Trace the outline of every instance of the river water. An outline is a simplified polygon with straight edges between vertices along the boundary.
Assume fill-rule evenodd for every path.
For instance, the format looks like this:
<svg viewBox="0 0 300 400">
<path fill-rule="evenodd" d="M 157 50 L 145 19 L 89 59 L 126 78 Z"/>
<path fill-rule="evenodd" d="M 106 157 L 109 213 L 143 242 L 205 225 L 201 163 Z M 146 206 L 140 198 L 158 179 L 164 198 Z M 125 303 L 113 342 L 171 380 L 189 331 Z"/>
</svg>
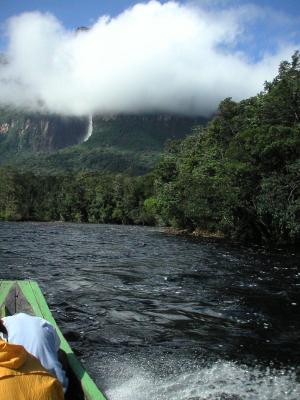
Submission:
<svg viewBox="0 0 300 400">
<path fill-rule="evenodd" d="M 0 279 L 37 279 L 56 319 L 78 356 L 110 400 L 252 400 L 277 399 L 299 400 L 300 396 L 300 372 L 299 368 L 300 346 L 300 255 L 282 251 L 272 252 L 256 247 L 248 248 L 210 239 L 192 239 L 164 234 L 161 229 L 129 226 L 52 223 L 1 223 L 0 224 Z"/>
</svg>

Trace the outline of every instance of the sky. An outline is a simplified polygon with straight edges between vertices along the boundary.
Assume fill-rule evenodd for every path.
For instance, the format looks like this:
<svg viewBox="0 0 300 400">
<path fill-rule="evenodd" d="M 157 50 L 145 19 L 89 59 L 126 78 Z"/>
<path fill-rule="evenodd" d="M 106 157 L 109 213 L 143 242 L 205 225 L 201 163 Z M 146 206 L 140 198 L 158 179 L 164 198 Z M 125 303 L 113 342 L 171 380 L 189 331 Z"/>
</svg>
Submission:
<svg viewBox="0 0 300 400">
<path fill-rule="evenodd" d="M 300 48 L 300 0 L 248 0 L 135 1 L 117 0 L 112 1 L 88 0 L 0 0 L 0 50 L 9 62 L 0 66 L 0 106 L 8 105 L 35 111 L 52 112 L 68 115 L 83 115 L 99 113 L 136 112 L 172 112 L 195 115 L 208 115 L 213 112 L 222 98 L 231 97 L 236 100 L 251 96 L 262 90 L 264 81 L 272 79 L 275 75 L 280 61 L 290 57 L 295 50 Z M 76 33 L 76 27 L 89 27 L 89 31 Z"/>
</svg>

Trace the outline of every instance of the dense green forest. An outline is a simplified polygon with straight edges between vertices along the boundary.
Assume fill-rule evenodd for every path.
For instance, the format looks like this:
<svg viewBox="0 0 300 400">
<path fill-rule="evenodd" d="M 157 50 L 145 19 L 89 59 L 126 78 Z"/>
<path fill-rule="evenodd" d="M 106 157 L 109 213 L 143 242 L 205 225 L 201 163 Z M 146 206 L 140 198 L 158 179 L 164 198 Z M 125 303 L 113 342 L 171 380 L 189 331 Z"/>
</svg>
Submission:
<svg viewBox="0 0 300 400">
<path fill-rule="evenodd" d="M 76 173 L 82 171 L 104 171 L 118 173 L 126 173 L 132 175 L 141 175 L 150 171 L 154 166 L 163 150 L 166 140 L 182 138 L 191 132 L 191 128 L 200 124 L 206 125 L 208 118 L 200 117 L 187 117 L 176 115 L 162 115 L 156 114 L 96 116 L 92 117 L 92 134 L 87 141 L 83 141 L 86 136 L 90 122 L 89 118 L 69 117 L 62 117 L 51 114 L 30 114 L 10 109 L 0 109 L 0 166 L 12 165 L 20 170 L 43 174 L 55 175 L 68 172 Z"/>
<path fill-rule="evenodd" d="M 20 172 L 12 168 L 2 168 L 0 172 L 0 217 L 4 219 L 63 220 L 67 221 L 106 222 L 144 224 L 161 224 L 191 231 L 204 230 L 211 232 L 221 232 L 227 236 L 243 241 L 276 244 L 295 244 L 300 242 L 300 53 L 295 52 L 290 62 L 284 61 L 280 65 L 278 74 L 272 82 L 266 82 L 264 91 L 256 96 L 236 103 L 229 98 L 220 103 L 217 115 L 207 126 L 194 129 L 193 134 L 182 140 L 169 141 L 165 151 L 151 173 L 143 176 L 131 177 L 124 174 L 110 174 L 102 172 L 84 172 L 46 176 Z"/>
<path fill-rule="evenodd" d="M 153 187 L 153 180 L 151 175 L 136 177 L 131 177 L 124 174 L 114 174 L 85 172 L 52 176 L 48 175 L 35 175 L 31 173 L 23 173 L 13 168 L 8 167 L 0 169 L 0 219 L 9 220 L 63 221 L 112 223 L 129 224 L 155 224 L 152 216 L 147 214 L 144 204 L 144 200 L 151 195 Z"/>
<path fill-rule="evenodd" d="M 229 98 L 222 101 L 219 107 L 218 114 L 206 129 L 202 129 L 181 142 L 176 142 L 171 145 L 156 167 L 155 196 L 153 200 L 158 214 L 166 225 L 187 228 L 191 230 L 198 228 L 223 232 L 227 235 L 241 240 L 277 243 L 297 243 L 300 238 L 300 96 L 300 52 L 295 52 L 290 63 L 285 61 L 280 64 L 278 76 L 271 82 L 266 82 L 264 92 L 246 100 L 236 103 Z"/>
</svg>

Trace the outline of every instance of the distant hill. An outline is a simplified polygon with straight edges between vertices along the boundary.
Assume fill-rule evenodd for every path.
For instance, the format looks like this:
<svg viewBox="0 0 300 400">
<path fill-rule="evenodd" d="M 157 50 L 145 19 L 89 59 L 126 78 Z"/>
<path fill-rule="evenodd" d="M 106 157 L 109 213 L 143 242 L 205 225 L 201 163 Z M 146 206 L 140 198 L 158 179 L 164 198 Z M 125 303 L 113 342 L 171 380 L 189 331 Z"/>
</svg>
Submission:
<svg viewBox="0 0 300 400">
<path fill-rule="evenodd" d="M 89 118 L 62 117 L 55 115 L 26 114 L 9 110 L 0 110 L 0 165 L 14 165 L 20 168 L 38 173 L 54 173 L 66 171 L 91 170 L 101 170 L 119 172 L 127 172 L 131 174 L 142 174 L 148 172 L 157 160 L 167 140 L 183 138 L 191 132 L 193 127 L 207 123 L 207 119 L 200 117 L 196 118 L 173 115 L 156 115 L 152 114 L 140 115 L 128 115 L 94 116 L 92 126 L 92 134 L 87 141 L 83 142 L 91 127 Z"/>
<path fill-rule="evenodd" d="M 55 115 L 27 114 L 8 109 L 4 110 L 0 110 L 0 162 L 1 164 L 18 160 L 18 158 L 41 153 L 51 153 L 60 149 L 77 144 L 82 143 L 88 127 L 88 118 L 83 118 L 63 117 Z"/>
</svg>

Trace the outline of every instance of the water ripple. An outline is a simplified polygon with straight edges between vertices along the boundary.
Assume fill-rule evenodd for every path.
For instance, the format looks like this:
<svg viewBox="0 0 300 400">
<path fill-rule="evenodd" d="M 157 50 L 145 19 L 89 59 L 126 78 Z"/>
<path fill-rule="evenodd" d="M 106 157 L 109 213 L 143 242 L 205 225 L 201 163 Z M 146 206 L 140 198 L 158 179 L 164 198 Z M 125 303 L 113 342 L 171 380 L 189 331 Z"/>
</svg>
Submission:
<svg viewBox="0 0 300 400">
<path fill-rule="evenodd" d="M 54 315 L 74 349 L 111 400 L 179 399 L 183 400 L 296 399 L 300 397 L 297 377 L 300 352 L 299 344 L 300 326 L 300 256 L 286 253 L 272 253 L 263 249 L 229 245 L 217 240 L 197 240 L 163 234 L 160 229 L 129 226 L 50 223 L 0 223 L 0 279 L 33 279 L 38 281 Z"/>
</svg>

